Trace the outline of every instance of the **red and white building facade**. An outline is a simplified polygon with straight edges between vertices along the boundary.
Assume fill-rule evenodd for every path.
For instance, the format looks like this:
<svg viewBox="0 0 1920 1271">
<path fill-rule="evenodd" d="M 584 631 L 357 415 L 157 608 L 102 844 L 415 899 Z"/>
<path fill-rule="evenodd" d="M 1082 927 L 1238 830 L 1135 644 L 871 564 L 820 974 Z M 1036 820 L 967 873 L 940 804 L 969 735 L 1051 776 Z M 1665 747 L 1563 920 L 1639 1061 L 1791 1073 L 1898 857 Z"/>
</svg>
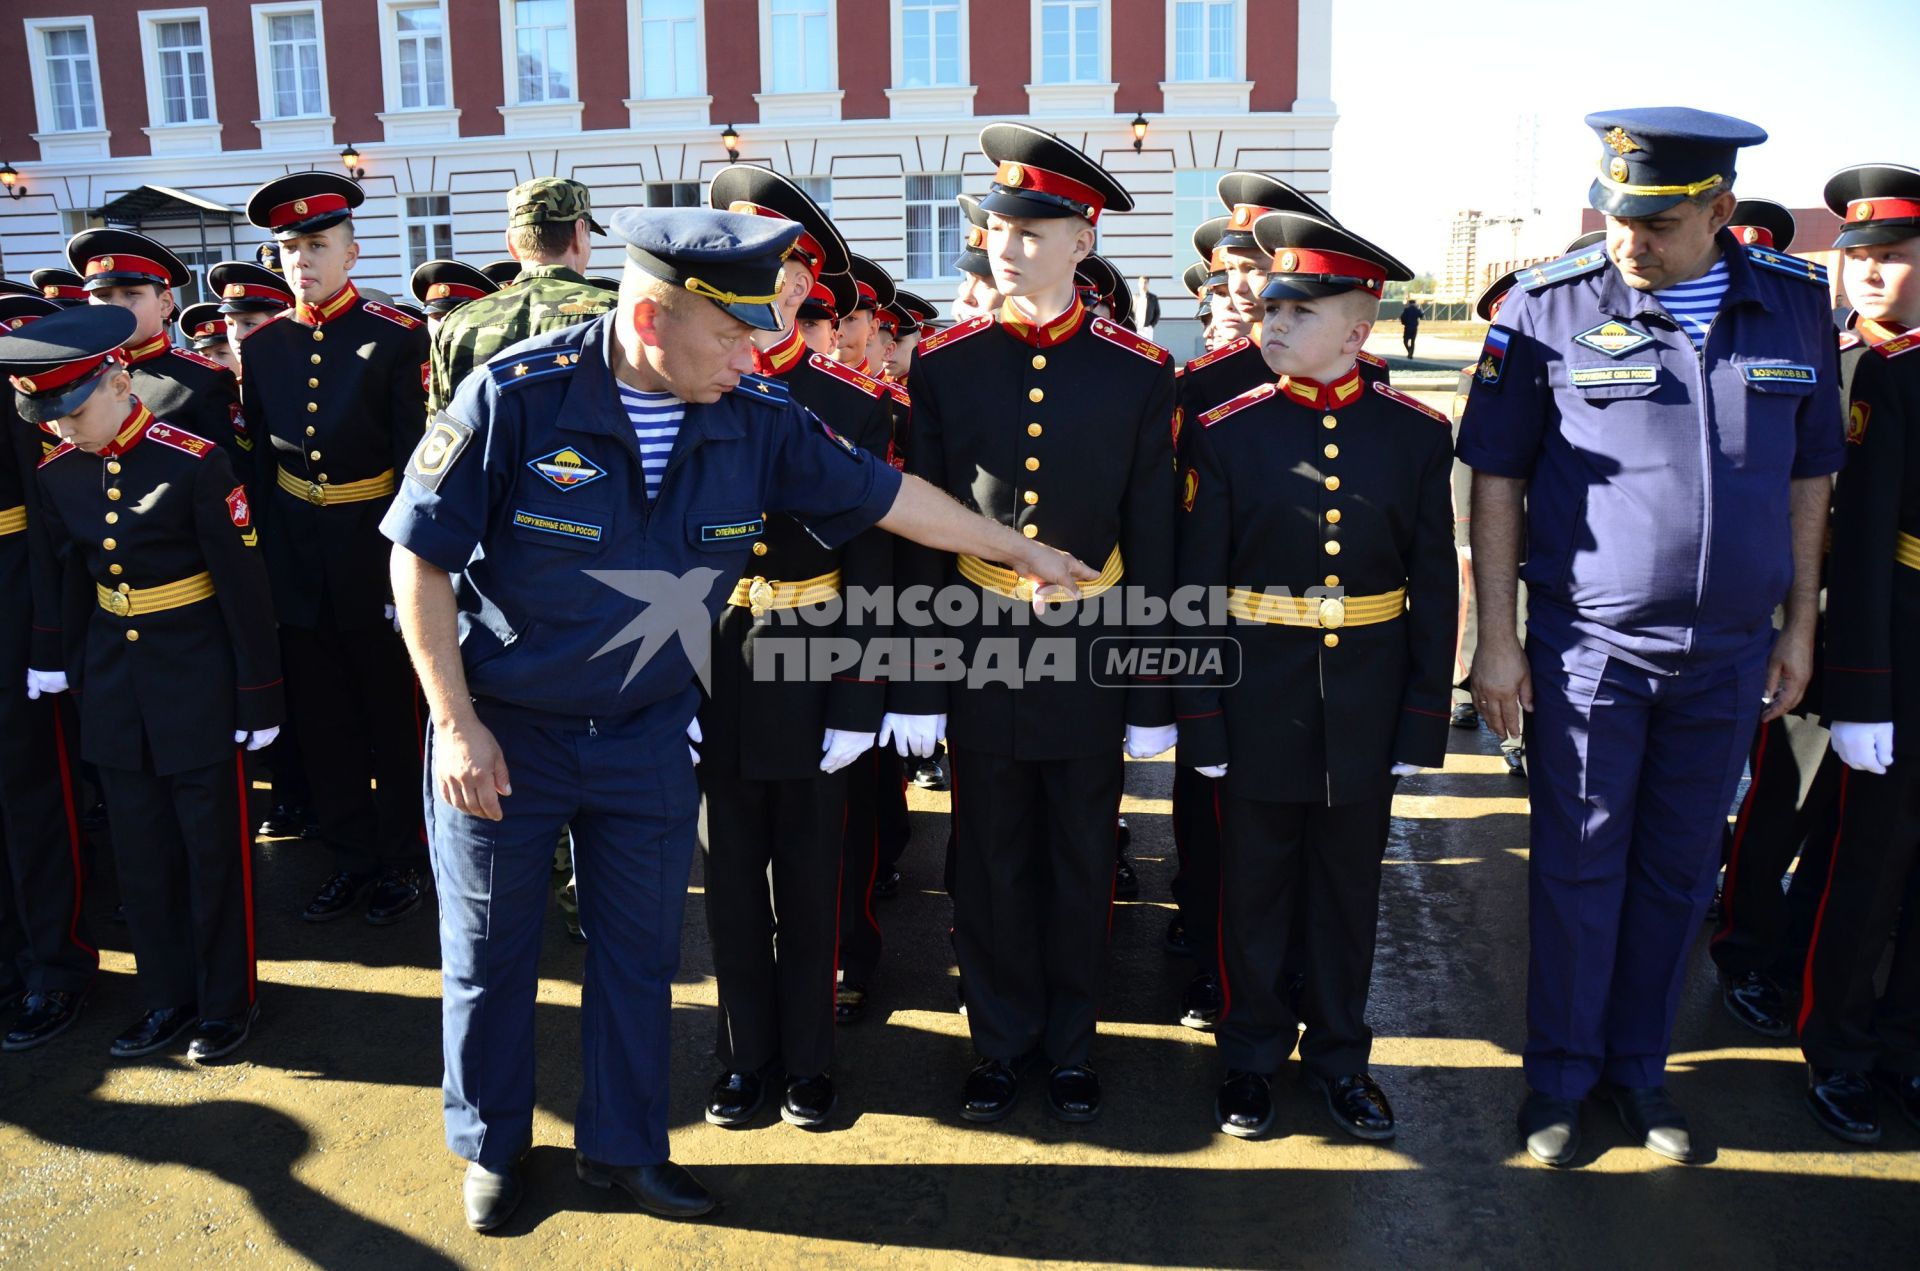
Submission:
<svg viewBox="0 0 1920 1271">
<path fill-rule="evenodd" d="M 199 265 L 250 251 L 262 239 L 241 210 L 252 187 L 285 171 L 340 167 L 345 147 L 357 153 L 369 199 L 357 218 L 363 284 L 399 292 L 414 263 L 440 255 L 482 261 L 503 255 L 504 192 L 532 175 L 567 175 L 590 185 L 600 217 L 625 205 L 702 203 L 706 178 L 730 161 L 722 132 L 737 133 L 739 157 L 804 180 L 851 241 L 913 289 L 945 304 L 962 235 L 954 195 L 983 192 L 991 169 L 976 149 L 983 122 L 1024 118 L 1085 147 L 1130 187 L 1138 210 L 1102 218 L 1099 250 L 1185 313 L 1178 275 L 1191 258 L 1190 232 L 1218 210 L 1212 182 L 1233 167 L 1270 171 L 1321 197 L 1331 189 L 1331 0 L 217 0 L 171 8 L 157 0 L 10 0 L 0 21 L 0 161 L 17 170 L 16 198 L 0 199 L 0 266 L 9 278 L 64 261 L 64 239 L 91 223 L 136 224 Z M 616 271 L 619 245 L 599 242 L 594 270 Z M 1150 126 L 1137 154 L 1131 122 L 1138 113 Z"/>
</svg>

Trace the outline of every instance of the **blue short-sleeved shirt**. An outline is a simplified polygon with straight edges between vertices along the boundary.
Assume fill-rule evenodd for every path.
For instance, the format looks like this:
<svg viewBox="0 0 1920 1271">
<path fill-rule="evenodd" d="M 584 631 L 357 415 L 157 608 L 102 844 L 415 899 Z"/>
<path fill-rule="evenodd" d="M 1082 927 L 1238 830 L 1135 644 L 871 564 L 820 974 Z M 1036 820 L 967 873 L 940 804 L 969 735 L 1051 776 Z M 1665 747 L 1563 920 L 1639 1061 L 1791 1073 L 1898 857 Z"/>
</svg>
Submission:
<svg viewBox="0 0 1920 1271">
<path fill-rule="evenodd" d="M 671 700 L 692 714 L 690 643 L 704 656 L 707 630 L 742 573 L 770 512 L 789 512 L 831 547 L 874 525 L 891 508 L 902 478 L 887 463 L 839 438 L 773 381 L 751 376 L 713 404 L 689 404 L 657 497 L 650 505 L 638 445 L 609 364 L 618 357 L 609 316 L 529 340 L 503 351 L 461 385 L 446 411 L 431 421 L 381 528 L 389 539 L 454 576 L 462 657 L 471 694 L 520 707 L 570 716 L 615 715 Z"/>
<path fill-rule="evenodd" d="M 1460 432 L 1457 455 L 1474 470 L 1529 481 L 1524 577 L 1531 635 L 1559 648 L 1578 642 L 1599 644 L 1648 669 L 1663 672 L 1746 648 L 1764 635 L 1791 582 L 1790 492 L 1792 479 L 1832 474 L 1844 463 L 1844 440 L 1835 337 L 1823 273 L 1805 261 L 1742 247 L 1723 230 L 1719 242 L 1729 267 L 1729 288 L 1700 353 L 1652 295 L 1629 288 L 1599 246 L 1523 274 L 1483 349 Z"/>
</svg>

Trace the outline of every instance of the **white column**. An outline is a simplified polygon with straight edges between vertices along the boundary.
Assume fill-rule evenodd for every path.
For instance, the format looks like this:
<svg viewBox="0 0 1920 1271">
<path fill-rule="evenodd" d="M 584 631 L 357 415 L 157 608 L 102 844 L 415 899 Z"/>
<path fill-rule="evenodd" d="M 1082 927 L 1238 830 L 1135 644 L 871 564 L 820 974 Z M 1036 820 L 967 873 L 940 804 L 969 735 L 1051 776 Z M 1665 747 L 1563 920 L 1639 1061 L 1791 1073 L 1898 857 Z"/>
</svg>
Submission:
<svg viewBox="0 0 1920 1271">
<path fill-rule="evenodd" d="M 1331 95 L 1333 0 L 1299 0 L 1297 96 L 1292 108 L 1295 113 L 1333 114 L 1338 112 Z"/>
</svg>

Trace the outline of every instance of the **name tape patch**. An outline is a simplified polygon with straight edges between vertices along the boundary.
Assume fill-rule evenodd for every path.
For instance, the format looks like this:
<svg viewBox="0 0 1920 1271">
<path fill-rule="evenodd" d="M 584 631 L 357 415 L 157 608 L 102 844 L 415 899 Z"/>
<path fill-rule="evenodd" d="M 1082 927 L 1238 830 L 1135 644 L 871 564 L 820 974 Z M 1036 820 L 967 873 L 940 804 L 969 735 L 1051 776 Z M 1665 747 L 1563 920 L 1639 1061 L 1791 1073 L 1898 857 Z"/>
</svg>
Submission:
<svg viewBox="0 0 1920 1271">
<path fill-rule="evenodd" d="M 728 542 L 761 535 L 764 531 L 764 521 L 758 517 L 748 520 L 700 526 L 700 541 L 705 542 Z"/>
<path fill-rule="evenodd" d="M 513 524 L 517 527 L 580 541 L 599 542 L 603 537 L 605 528 L 601 525 L 517 509 L 513 515 Z"/>
<path fill-rule="evenodd" d="M 1655 383 L 1658 379 L 1659 367 L 1651 365 L 1604 367 L 1575 369 L 1570 371 L 1570 382 L 1576 387 Z"/>
<path fill-rule="evenodd" d="M 1745 379 L 1750 383 L 1784 382 L 1793 383 L 1815 383 L 1818 379 L 1817 370 L 1810 365 L 1788 364 L 1770 364 L 1766 365 L 1750 365 L 1743 368 Z"/>
</svg>

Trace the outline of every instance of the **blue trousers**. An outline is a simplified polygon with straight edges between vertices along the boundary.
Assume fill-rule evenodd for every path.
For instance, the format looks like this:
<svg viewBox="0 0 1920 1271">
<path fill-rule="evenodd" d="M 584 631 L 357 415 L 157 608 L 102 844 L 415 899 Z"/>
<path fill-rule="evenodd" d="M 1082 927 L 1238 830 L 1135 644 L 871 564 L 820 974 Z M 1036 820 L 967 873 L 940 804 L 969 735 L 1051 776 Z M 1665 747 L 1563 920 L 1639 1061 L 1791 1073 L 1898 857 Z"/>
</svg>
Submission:
<svg viewBox="0 0 1920 1271">
<path fill-rule="evenodd" d="M 534 1099 L 535 997 L 554 843 L 564 826 L 571 827 L 582 926 L 588 934 L 581 1014 L 582 1090 L 575 1120 L 576 1147 L 587 1157 L 614 1166 L 667 1161 L 671 985 L 679 964 L 680 935 L 698 810 L 698 791 L 683 732 L 694 705 L 690 690 L 686 702 L 663 703 L 612 721 L 557 718 L 481 701 L 476 708 L 503 750 L 513 793 L 502 799 L 503 821 L 466 816 L 434 795 L 429 752 L 427 804 L 430 849 L 439 896 L 443 976 L 444 1111 L 448 1146 L 459 1156 L 495 1169 L 515 1161 L 530 1146 Z"/>
<path fill-rule="evenodd" d="M 1726 816 L 1760 712 L 1770 641 L 1765 639 L 1736 657 L 1667 676 L 1646 671 L 1597 648 L 1577 644 L 1562 651 L 1537 638 L 1528 643 L 1535 707 L 1528 725 L 1530 796 L 1530 952 L 1525 1073 L 1529 1087 L 1554 1096 L 1583 1100 L 1602 1080 L 1633 1089 L 1662 1086 L 1687 957 L 1711 897 Z"/>
</svg>

